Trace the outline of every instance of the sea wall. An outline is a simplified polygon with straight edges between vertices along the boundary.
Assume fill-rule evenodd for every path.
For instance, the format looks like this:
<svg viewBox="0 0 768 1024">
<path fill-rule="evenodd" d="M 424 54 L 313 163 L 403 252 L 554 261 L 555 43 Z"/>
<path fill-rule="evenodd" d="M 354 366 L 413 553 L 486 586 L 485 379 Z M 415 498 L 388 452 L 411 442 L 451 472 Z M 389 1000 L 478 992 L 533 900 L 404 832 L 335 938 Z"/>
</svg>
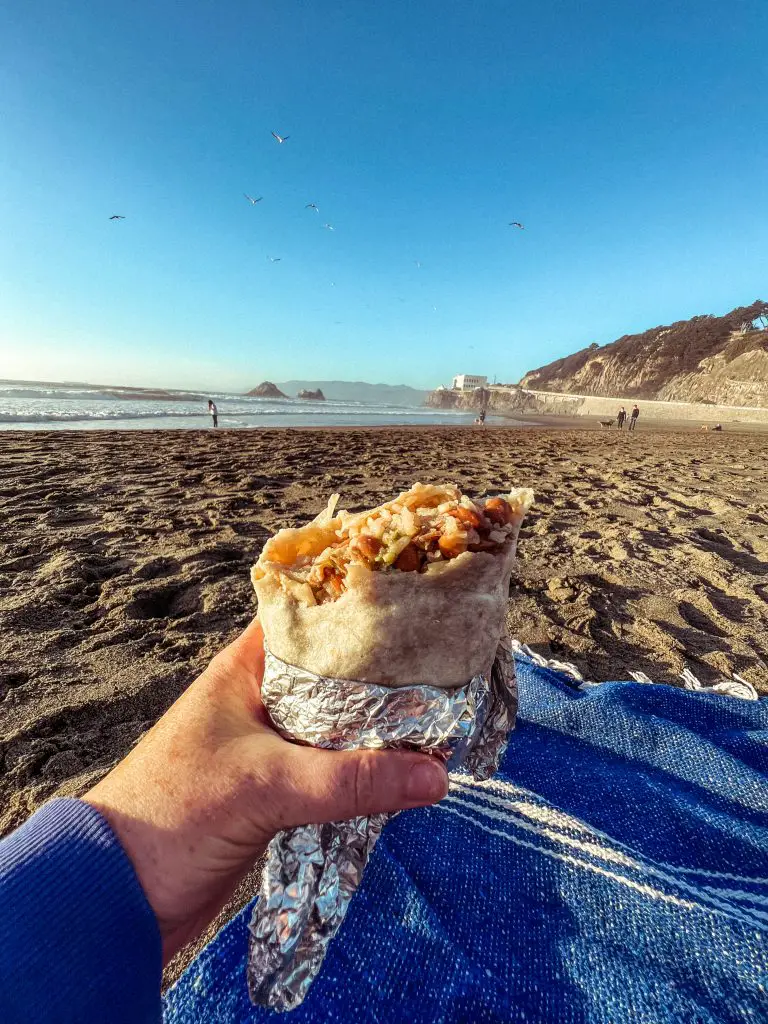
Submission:
<svg viewBox="0 0 768 1024">
<path fill-rule="evenodd" d="M 642 418 L 648 420 L 678 421 L 707 424 L 722 423 L 760 423 L 768 425 L 768 408 L 733 406 L 652 400 L 637 401 Z M 629 414 L 635 401 L 621 397 L 611 398 L 528 391 L 512 402 L 517 411 L 528 411 L 551 415 L 585 416 L 603 419 L 614 418 L 622 404 Z M 499 405 L 508 404 L 502 400 Z"/>
<path fill-rule="evenodd" d="M 471 392 L 435 391 L 427 399 L 427 404 L 443 408 L 480 409 L 485 401 L 490 412 L 499 414 L 552 415 L 613 419 L 622 405 L 630 412 L 636 400 L 619 397 L 602 397 L 538 391 L 513 387 L 509 388 L 491 387 L 485 393 Z M 706 424 L 725 423 L 755 423 L 768 425 L 768 408 L 720 405 L 653 400 L 638 400 L 642 420 L 675 421 Z"/>
</svg>

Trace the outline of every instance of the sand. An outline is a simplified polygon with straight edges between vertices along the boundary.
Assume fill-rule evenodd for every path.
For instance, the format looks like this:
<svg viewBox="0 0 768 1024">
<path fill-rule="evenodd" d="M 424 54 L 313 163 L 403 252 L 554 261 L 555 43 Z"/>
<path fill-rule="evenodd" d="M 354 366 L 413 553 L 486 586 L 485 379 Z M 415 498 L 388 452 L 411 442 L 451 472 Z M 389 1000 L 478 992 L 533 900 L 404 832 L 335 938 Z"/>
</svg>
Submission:
<svg viewBox="0 0 768 1024">
<path fill-rule="evenodd" d="M 266 539 L 277 527 L 307 522 L 337 489 L 350 509 L 378 503 L 416 480 L 451 480 L 479 496 L 515 485 L 533 485 L 538 503 L 523 528 L 509 607 L 510 632 L 542 653 L 574 661 L 590 680 L 626 679 L 631 668 L 674 686 L 686 665 L 706 684 L 736 671 L 768 694 L 768 438 L 764 435 L 639 430 L 634 436 L 595 430 L 435 428 L 51 433 L 0 433 L 0 738 L 3 769 L 0 790 L 0 834 L 17 825 L 50 796 L 81 793 L 121 758 L 221 647 L 245 625 L 256 609 L 247 573 Z"/>
</svg>

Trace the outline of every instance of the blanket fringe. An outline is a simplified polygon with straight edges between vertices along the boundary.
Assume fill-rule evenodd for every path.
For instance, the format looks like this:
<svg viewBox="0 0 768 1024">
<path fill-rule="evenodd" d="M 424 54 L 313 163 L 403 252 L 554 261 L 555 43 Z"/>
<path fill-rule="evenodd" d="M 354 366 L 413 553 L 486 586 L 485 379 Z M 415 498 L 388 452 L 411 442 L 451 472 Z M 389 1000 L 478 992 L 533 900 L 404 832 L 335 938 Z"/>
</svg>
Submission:
<svg viewBox="0 0 768 1024">
<path fill-rule="evenodd" d="M 685 688 L 692 691 L 724 694 L 743 699 L 757 701 L 759 696 L 754 686 L 741 676 L 734 674 L 730 680 L 725 679 L 710 686 L 704 686 L 687 666 L 680 675 L 684 682 Z"/>
<path fill-rule="evenodd" d="M 586 687 L 594 686 L 599 684 L 586 680 L 578 668 L 572 663 L 551 659 L 547 659 L 533 651 L 528 645 L 523 644 L 515 638 L 511 638 L 510 643 L 513 653 L 523 655 L 537 666 L 554 670 L 568 676 Z"/>
<path fill-rule="evenodd" d="M 680 675 L 685 689 L 696 692 L 723 695 L 749 700 L 758 700 L 759 696 L 755 687 L 741 676 L 734 674 L 731 679 L 724 679 L 710 686 L 703 685 L 687 666 Z M 552 659 L 547 659 L 513 637 L 510 642 L 513 653 L 523 656 L 539 667 L 551 669 L 569 677 L 579 684 L 577 689 L 584 690 L 603 684 L 586 679 L 579 669 L 573 663 Z M 629 674 L 635 682 L 643 684 L 653 684 L 652 680 L 642 671 L 630 671 Z"/>
</svg>

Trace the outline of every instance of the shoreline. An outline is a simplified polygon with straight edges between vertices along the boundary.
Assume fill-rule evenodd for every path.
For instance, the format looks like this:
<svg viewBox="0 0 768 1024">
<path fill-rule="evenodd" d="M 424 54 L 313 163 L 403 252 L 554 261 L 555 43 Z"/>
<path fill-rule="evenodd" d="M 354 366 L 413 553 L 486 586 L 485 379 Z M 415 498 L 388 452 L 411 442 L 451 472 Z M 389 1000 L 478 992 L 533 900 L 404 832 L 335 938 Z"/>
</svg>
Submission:
<svg viewBox="0 0 768 1024">
<path fill-rule="evenodd" d="M 614 427 L 607 429 L 600 427 L 600 417 L 573 417 L 550 414 L 503 416 L 494 413 L 482 428 L 473 422 L 356 424 L 315 424 L 239 426 L 198 426 L 190 427 L 142 426 L 128 428 L 103 426 L 65 427 L 51 428 L 43 425 L 21 429 L 14 425 L 5 428 L 0 425 L 0 439 L 9 436 L 23 437 L 38 436 L 103 436 L 155 434 L 166 434 L 174 436 L 190 436 L 225 433 L 251 435 L 267 432 L 353 432 L 357 431 L 374 432 L 410 431 L 425 432 L 437 430 L 464 431 L 471 430 L 480 434 L 503 430 L 529 430 L 537 428 L 544 430 L 585 432 L 616 436 L 630 435 L 628 430 L 619 431 Z M 669 433 L 729 435 L 755 435 L 768 434 L 768 424 L 752 423 L 724 423 L 722 431 L 713 431 L 709 425 L 688 421 L 649 419 L 640 422 L 633 434 L 637 436 Z"/>
</svg>

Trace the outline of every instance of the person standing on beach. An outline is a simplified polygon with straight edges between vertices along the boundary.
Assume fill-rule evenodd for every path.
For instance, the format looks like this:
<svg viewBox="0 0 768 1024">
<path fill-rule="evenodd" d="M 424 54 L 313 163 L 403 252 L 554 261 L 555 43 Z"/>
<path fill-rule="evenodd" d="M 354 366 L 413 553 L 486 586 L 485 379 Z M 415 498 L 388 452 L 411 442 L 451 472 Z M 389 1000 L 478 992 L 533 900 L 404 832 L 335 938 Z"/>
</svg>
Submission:
<svg viewBox="0 0 768 1024">
<path fill-rule="evenodd" d="M 218 414 L 217 407 L 212 400 L 208 400 L 208 411 L 212 418 L 213 424 L 213 428 L 217 428 L 218 424 Z"/>
<path fill-rule="evenodd" d="M 630 418 L 630 422 L 628 428 L 630 432 L 636 429 L 637 420 L 639 416 L 640 412 L 636 403 L 632 410 Z"/>
<path fill-rule="evenodd" d="M 622 430 L 627 416 L 625 407 L 622 406 L 617 415 L 617 426 L 619 430 Z"/>
</svg>

